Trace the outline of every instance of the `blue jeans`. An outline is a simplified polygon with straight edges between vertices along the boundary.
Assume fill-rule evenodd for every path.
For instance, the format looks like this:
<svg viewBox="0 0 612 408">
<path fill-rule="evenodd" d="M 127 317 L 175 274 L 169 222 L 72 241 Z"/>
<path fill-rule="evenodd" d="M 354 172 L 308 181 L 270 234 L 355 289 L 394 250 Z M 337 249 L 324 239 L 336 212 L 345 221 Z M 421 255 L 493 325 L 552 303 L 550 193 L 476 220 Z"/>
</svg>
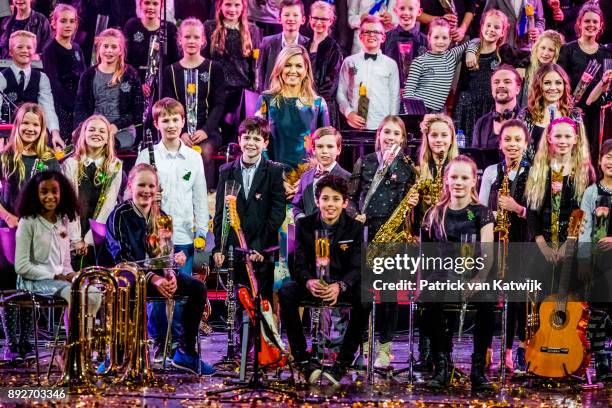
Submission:
<svg viewBox="0 0 612 408">
<path fill-rule="evenodd" d="M 164 344 L 167 328 L 166 304 L 159 302 L 152 302 L 147 305 L 148 321 L 148 329 L 150 337 L 158 344 Z M 184 302 L 176 302 L 175 304 L 172 328 L 172 334 L 173 344 L 175 344 L 183 337 L 184 329 L 182 326 L 182 319 Z M 184 265 L 178 272 L 187 276 L 192 276 L 192 269 L 194 253 L 194 247 L 192 243 L 185 245 L 174 245 L 175 254 L 182 251 L 186 256 L 186 261 Z"/>
</svg>

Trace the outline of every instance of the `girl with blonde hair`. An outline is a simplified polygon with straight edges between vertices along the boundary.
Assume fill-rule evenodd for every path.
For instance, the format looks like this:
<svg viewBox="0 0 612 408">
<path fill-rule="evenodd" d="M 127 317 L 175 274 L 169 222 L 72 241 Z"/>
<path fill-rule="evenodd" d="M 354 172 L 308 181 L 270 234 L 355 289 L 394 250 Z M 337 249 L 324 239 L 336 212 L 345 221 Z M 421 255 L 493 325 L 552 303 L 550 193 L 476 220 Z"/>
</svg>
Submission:
<svg viewBox="0 0 612 408">
<path fill-rule="evenodd" d="M 559 57 L 560 51 L 564 43 L 563 35 L 553 30 L 546 30 L 540 34 L 537 40 L 534 44 L 531 50 L 529 64 L 525 72 L 524 78 L 521 90 L 518 100 L 518 105 L 523 106 L 527 105 L 528 99 L 528 94 L 532 84 L 534 75 L 543 64 L 556 63 Z"/>
<path fill-rule="evenodd" d="M 64 174 L 71 183 L 76 192 L 81 211 L 80 218 L 69 224 L 69 229 L 71 245 L 78 255 L 84 256 L 90 254 L 86 261 L 81 259 L 85 266 L 93 264 L 95 260 L 92 250 L 95 243 L 89 220 L 94 220 L 99 223 L 105 224 L 108 216 L 116 204 L 122 180 L 122 163 L 116 156 L 114 150 L 114 139 L 111 135 L 111 125 L 103 115 L 93 115 L 85 120 L 81 127 L 73 156 L 65 160 L 62 165 Z M 79 259 L 75 257 L 75 266 L 79 264 Z"/>
<path fill-rule="evenodd" d="M 140 124 L 142 119 L 143 99 L 141 84 L 137 71 L 125 61 L 126 55 L 126 47 L 125 38 L 119 30 L 111 28 L 101 32 L 95 39 L 95 43 L 97 58 L 97 64 L 87 69 L 80 80 L 75 104 L 74 121 L 74 128 L 78 127 L 85 119 L 94 114 L 100 114 L 105 116 L 111 124 L 111 133 L 117 140 L 119 149 L 133 146 L 136 140 L 136 133 L 135 126 Z"/>
<path fill-rule="evenodd" d="M 313 74 L 309 57 L 306 49 L 298 45 L 289 45 L 282 50 L 278 56 L 272 72 L 270 88 L 261 95 L 257 103 L 257 110 L 256 115 L 269 121 L 271 129 L 271 137 L 267 152 L 270 159 L 281 163 L 290 168 L 294 168 L 306 159 L 306 151 L 305 146 L 311 133 L 320 127 L 329 126 L 329 119 L 327 105 L 324 99 L 316 94 L 314 87 Z"/>
<path fill-rule="evenodd" d="M 528 211 L 528 223 L 536 242 L 547 261 L 555 262 L 563 256 L 568 224 L 572 210 L 579 208 L 582 197 L 586 189 L 596 179 L 591 160 L 583 124 L 567 117 L 561 117 L 553 120 L 548 126 L 541 140 L 527 181 L 526 192 Z"/>
</svg>

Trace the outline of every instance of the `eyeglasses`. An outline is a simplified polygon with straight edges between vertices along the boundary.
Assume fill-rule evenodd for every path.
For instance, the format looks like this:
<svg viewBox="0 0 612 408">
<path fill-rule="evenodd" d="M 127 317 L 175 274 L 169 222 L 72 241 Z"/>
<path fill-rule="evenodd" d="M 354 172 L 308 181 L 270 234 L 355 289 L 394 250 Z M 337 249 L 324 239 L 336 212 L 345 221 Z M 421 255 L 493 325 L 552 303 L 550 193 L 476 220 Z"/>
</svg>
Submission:
<svg viewBox="0 0 612 408">
<path fill-rule="evenodd" d="M 316 22 L 329 22 L 330 20 L 330 18 L 324 18 L 311 16 L 310 19 Z"/>
<path fill-rule="evenodd" d="M 371 30 L 367 30 L 365 31 L 361 31 L 361 35 L 368 36 L 375 36 L 382 35 L 385 33 L 378 31 Z"/>
</svg>

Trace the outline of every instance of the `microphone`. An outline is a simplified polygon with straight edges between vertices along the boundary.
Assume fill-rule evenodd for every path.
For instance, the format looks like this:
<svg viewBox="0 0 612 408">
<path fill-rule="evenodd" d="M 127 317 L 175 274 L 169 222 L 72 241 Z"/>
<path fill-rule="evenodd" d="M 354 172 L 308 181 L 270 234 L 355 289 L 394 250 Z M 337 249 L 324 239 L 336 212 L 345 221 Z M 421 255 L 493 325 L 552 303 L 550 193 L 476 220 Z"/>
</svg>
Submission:
<svg viewBox="0 0 612 408">
<path fill-rule="evenodd" d="M 557 108 L 556 104 L 549 104 L 547 108 L 549 112 L 550 116 L 550 121 L 552 122 L 555 118 L 555 114 L 557 110 Z"/>
</svg>

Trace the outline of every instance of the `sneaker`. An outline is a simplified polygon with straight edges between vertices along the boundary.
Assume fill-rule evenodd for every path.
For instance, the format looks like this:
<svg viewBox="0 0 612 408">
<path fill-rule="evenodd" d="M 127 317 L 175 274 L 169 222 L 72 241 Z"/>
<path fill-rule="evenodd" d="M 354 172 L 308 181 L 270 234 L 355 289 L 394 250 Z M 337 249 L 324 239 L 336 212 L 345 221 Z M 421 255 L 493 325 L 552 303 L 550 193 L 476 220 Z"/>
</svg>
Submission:
<svg viewBox="0 0 612 408">
<path fill-rule="evenodd" d="M 514 372 L 514 361 L 513 356 L 512 349 L 506 349 L 505 360 L 505 365 L 506 371 Z"/>
<path fill-rule="evenodd" d="M 36 354 L 32 346 L 28 343 L 24 343 L 19 345 L 19 352 L 23 360 L 29 360 L 34 359 L 36 358 Z"/>
<path fill-rule="evenodd" d="M 305 361 L 297 362 L 296 364 L 300 372 L 305 379 L 309 384 L 316 384 L 320 377 L 322 373 L 322 371 L 318 363 L 310 359 Z"/>
<path fill-rule="evenodd" d="M 389 367 L 391 363 L 391 350 L 392 342 L 385 343 L 377 343 L 377 352 L 376 357 L 374 363 L 374 368 L 385 369 Z"/>
<path fill-rule="evenodd" d="M 179 348 L 176 351 L 172 360 L 172 365 L 176 368 L 188 371 L 194 374 L 198 374 L 198 362 L 200 365 L 200 374 L 206 376 L 213 375 L 216 371 L 213 366 L 203 361 L 199 361 L 198 355 L 196 353 L 192 354 L 188 354 Z"/>
<path fill-rule="evenodd" d="M 518 374 L 522 374 L 526 373 L 527 369 L 527 365 L 525 357 L 525 349 L 521 347 L 517 347 L 516 355 L 514 367 L 514 372 Z"/>
<path fill-rule="evenodd" d="M 20 352 L 19 346 L 15 344 L 16 345 L 10 345 L 4 349 L 4 351 L 3 360 L 6 361 L 18 363 L 23 362 L 23 358 Z"/>
<path fill-rule="evenodd" d="M 154 355 L 153 362 L 158 364 L 162 364 L 164 359 L 164 351 L 163 344 L 156 343 L 153 345 Z M 166 360 L 167 362 L 171 361 L 171 357 L 172 355 L 168 346 L 168 350 L 166 354 Z"/>
<path fill-rule="evenodd" d="M 110 358 L 111 357 L 107 356 L 102 363 L 99 364 L 96 370 L 96 374 L 98 375 L 102 375 L 110 365 Z"/>
<path fill-rule="evenodd" d="M 337 362 L 332 366 L 332 368 L 323 372 L 323 376 L 327 378 L 333 386 L 339 386 L 342 379 L 347 371 L 347 366 L 341 363 Z"/>
</svg>

